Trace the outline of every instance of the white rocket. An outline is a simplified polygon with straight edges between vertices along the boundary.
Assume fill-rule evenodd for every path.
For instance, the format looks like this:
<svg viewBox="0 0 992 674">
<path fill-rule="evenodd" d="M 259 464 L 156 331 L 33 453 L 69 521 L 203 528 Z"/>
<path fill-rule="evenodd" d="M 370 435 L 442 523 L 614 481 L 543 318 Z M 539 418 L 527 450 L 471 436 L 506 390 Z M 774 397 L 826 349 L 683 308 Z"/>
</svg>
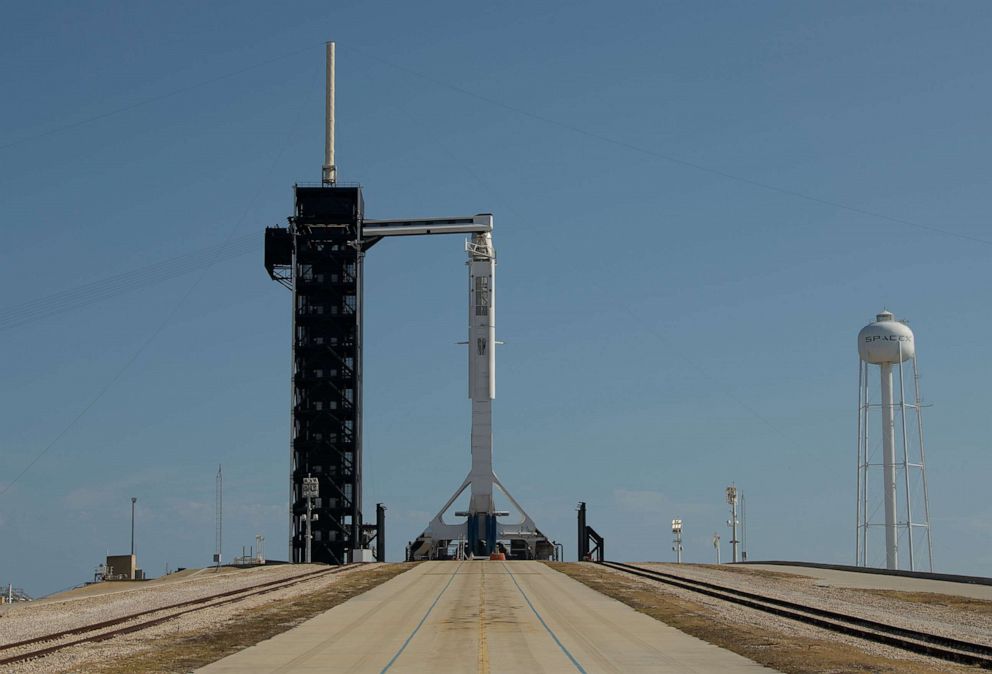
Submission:
<svg viewBox="0 0 992 674">
<path fill-rule="evenodd" d="M 362 233 L 366 238 L 460 233 L 472 235 L 466 246 L 469 272 L 468 331 L 468 392 L 471 403 L 471 466 L 468 476 L 412 546 L 411 555 L 418 560 L 444 554 L 444 548 L 453 541 L 465 541 L 469 550 L 479 555 L 494 551 L 498 540 L 509 540 L 519 556 L 523 547 L 531 557 L 551 557 L 552 546 L 519 504 L 500 482 L 493 470 L 492 402 L 495 397 L 495 252 L 492 240 L 493 218 L 492 214 L 479 214 L 469 217 L 433 218 L 410 220 L 365 220 Z M 497 517 L 506 517 L 509 513 L 496 510 L 493 495 L 497 487 L 521 514 L 522 519 L 514 523 L 499 523 Z M 469 510 L 454 513 L 456 517 L 466 517 L 465 523 L 455 524 L 446 522 L 443 517 L 458 497 L 470 486 Z"/>
<path fill-rule="evenodd" d="M 495 397 L 495 348 L 497 344 L 495 332 L 495 271 L 496 257 L 490 231 L 475 232 L 466 244 L 469 271 L 468 332 L 468 392 L 471 403 L 471 468 L 465 480 L 429 524 L 414 546 L 413 555 L 419 558 L 450 541 L 466 541 L 468 550 L 480 555 L 495 551 L 497 540 L 523 540 L 533 554 L 535 541 L 547 541 L 520 505 L 500 482 L 493 469 L 493 443 L 492 402 Z M 499 523 L 496 518 L 508 516 L 508 512 L 497 511 L 494 501 L 494 487 L 498 488 L 521 514 L 522 520 L 514 523 Z M 455 513 L 455 517 L 466 517 L 465 523 L 453 524 L 444 521 L 443 516 L 466 488 L 470 488 L 469 510 Z M 491 231 L 492 218 L 488 216 Z"/>
<path fill-rule="evenodd" d="M 467 480 L 472 486 L 469 510 L 470 515 L 495 512 L 491 486 L 495 480 L 492 456 L 492 401 L 495 397 L 495 290 L 494 286 L 495 254 L 490 233 L 474 234 L 471 241 L 466 242 L 469 272 L 469 310 L 468 351 L 469 397 L 472 401 L 471 434 L 471 470 Z"/>
</svg>

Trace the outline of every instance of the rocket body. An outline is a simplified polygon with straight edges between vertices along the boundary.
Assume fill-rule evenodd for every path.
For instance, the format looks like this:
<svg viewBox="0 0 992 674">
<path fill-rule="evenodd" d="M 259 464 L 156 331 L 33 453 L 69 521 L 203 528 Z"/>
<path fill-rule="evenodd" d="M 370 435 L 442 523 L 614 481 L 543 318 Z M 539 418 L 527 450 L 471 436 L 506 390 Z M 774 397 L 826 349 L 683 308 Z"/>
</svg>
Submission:
<svg viewBox="0 0 992 674">
<path fill-rule="evenodd" d="M 473 514 L 491 513 L 495 510 L 492 491 L 493 478 L 492 401 L 495 396 L 495 295 L 494 291 L 495 257 L 491 236 L 488 232 L 475 235 L 467 245 L 469 255 L 468 350 L 469 394 L 472 406 L 471 429 L 471 494 L 469 512 Z"/>
<path fill-rule="evenodd" d="M 463 554 L 488 555 L 502 548 L 518 558 L 535 559 L 551 559 L 555 547 L 538 529 L 533 520 L 498 479 L 493 468 L 493 428 L 492 405 L 495 394 L 495 255 L 492 240 L 492 215 L 479 213 L 473 220 L 480 230 L 472 230 L 472 239 L 466 242 L 468 272 L 468 396 L 471 402 L 471 468 L 464 481 L 430 522 L 426 530 L 410 547 L 409 559 L 450 559 L 449 545 L 457 541 Z M 462 523 L 445 522 L 444 516 L 465 490 L 469 490 L 468 511 L 454 511 L 455 517 L 466 517 Z M 497 511 L 494 498 L 496 488 L 520 514 L 516 521 L 498 521 L 511 516 L 511 511 Z"/>
</svg>

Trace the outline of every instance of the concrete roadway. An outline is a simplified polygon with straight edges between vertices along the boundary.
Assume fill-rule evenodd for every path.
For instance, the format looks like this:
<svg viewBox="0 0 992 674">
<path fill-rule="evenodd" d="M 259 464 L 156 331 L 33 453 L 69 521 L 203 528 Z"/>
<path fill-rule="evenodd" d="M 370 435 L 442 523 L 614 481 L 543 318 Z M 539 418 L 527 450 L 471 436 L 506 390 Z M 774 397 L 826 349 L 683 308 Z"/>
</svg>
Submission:
<svg viewBox="0 0 992 674">
<path fill-rule="evenodd" d="M 747 674 L 771 671 L 747 659 L 687 635 L 634 610 L 536 562 L 500 562 L 496 561 L 427 562 L 285 633 L 198 670 L 210 674 L 233 673 L 237 674 L 336 672 L 646 672 Z"/>
</svg>

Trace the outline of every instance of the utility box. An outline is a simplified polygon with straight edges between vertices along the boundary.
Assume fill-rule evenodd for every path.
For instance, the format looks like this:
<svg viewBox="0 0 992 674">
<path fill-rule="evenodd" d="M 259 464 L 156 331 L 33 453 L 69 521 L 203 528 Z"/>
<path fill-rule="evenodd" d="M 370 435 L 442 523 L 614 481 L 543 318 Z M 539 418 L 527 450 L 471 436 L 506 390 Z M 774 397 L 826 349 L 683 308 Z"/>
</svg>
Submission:
<svg viewBox="0 0 992 674">
<path fill-rule="evenodd" d="M 111 555 L 106 557 L 106 574 L 105 578 L 108 580 L 134 580 L 136 576 L 136 555 Z"/>
<path fill-rule="evenodd" d="M 352 563 L 367 563 L 374 562 L 375 560 L 372 549 L 355 549 L 351 550 L 350 561 Z"/>
</svg>

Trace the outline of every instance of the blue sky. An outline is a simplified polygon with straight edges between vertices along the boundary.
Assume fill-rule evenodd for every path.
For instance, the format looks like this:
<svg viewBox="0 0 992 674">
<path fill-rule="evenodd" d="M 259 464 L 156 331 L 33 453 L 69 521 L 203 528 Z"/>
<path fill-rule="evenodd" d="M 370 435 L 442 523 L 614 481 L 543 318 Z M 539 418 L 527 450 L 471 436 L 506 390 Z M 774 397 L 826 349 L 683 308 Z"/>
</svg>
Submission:
<svg viewBox="0 0 992 674">
<path fill-rule="evenodd" d="M 683 517 L 687 561 L 711 561 L 713 531 L 728 539 L 723 488 L 733 480 L 747 495 L 751 557 L 850 563 L 853 559 L 856 332 L 884 306 L 910 321 L 917 335 L 923 389 L 936 565 L 942 571 L 992 575 L 992 509 L 985 494 L 992 469 L 987 311 L 992 233 L 988 216 L 992 7 L 985 3 L 624 3 L 607 11 L 601 3 L 467 5 L 463 3 L 87 3 L 52 2 L 11 6 L 0 29 L 0 320 L 0 517 L 0 578 L 40 595 L 86 580 L 105 554 L 128 549 L 130 496 L 138 497 L 138 562 L 150 572 L 209 563 L 214 541 L 214 473 L 224 464 L 226 558 L 263 533 L 270 557 L 286 557 L 290 294 L 267 278 L 261 263 L 261 231 L 291 213 L 293 183 L 318 180 L 323 156 L 323 41 L 338 41 L 338 160 L 340 180 L 362 183 L 370 218 L 494 212 L 500 337 L 495 429 L 497 471 L 539 525 L 574 555 L 574 506 L 582 499 L 616 559 L 669 559 L 669 519 Z M 388 504 L 389 557 L 396 560 L 468 470 L 469 403 L 464 394 L 465 271 L 460 237 L 382 242 L 367 257 L 365 502 Z M 220 245 L 226 252 L 213 265 L 173 262 L 154 279 L 149 266 Z M 93 283 L 132 271 L 94 302 Z"/>
</svg>

